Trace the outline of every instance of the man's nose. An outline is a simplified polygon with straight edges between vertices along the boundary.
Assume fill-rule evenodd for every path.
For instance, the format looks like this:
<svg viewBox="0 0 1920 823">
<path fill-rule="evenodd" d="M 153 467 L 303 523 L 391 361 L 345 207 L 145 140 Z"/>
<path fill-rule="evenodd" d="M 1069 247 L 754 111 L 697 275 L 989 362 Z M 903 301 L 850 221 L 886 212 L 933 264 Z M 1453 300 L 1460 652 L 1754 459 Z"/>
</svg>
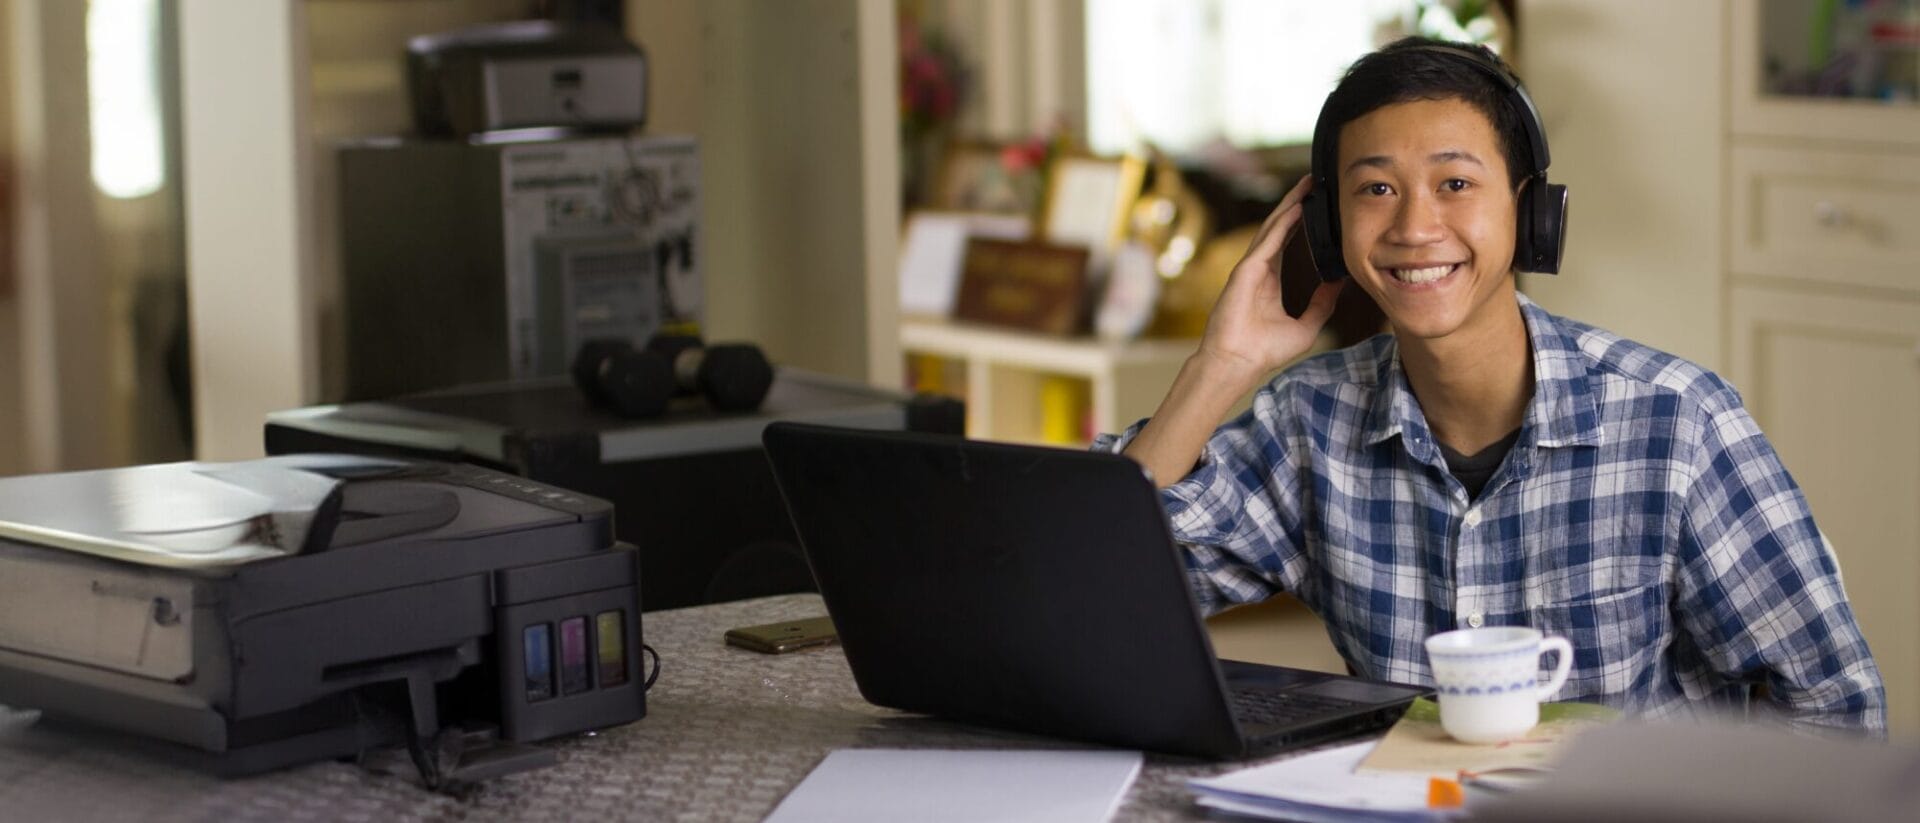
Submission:
<svg viewBox="0 0 1920 823">
<path fill-rule="evenodd" d="M 1444 236 L 1444 227 L 1439 218 L 1437 205 L 1431 197 L 1421 194 L 1402 197 L 1396 209 L 1387 239 L 1397 244 L 1418 245 L 1437 241 Z"/>
</svg>

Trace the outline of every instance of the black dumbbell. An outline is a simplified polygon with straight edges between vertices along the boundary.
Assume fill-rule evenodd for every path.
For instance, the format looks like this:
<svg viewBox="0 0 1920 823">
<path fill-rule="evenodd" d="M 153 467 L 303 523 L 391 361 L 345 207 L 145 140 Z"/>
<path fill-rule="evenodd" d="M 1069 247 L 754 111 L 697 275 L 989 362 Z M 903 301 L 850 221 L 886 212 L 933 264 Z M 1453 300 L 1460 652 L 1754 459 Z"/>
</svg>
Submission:
<svg viewBox="0 0 1920 823">
<path fill-rule="evenodd" d="M 601 338 L 588 341 L 582 345 L 573 362 L 572 375 L 576 385 L 590 401 L 627 417 L 652 417 L 663 413 L 673 393 L 675 384 L 672 361 L 659 352 L 637 349 L 626 339 Z"/>
<path fill-rule="evenodd" d="M 648 349 L 671 361 L 677 391 L 681 394 L 699 394 L 705 397 L 710 407 L 720 412 L 739 412 L 757 409 L 770 390 L 774 375 L 773 368 L 763 352 L 755 345 L 743 343 L 704 345 L 698 337 L 687 335 L 658 335 L 650 341 Z"/>
</svg>

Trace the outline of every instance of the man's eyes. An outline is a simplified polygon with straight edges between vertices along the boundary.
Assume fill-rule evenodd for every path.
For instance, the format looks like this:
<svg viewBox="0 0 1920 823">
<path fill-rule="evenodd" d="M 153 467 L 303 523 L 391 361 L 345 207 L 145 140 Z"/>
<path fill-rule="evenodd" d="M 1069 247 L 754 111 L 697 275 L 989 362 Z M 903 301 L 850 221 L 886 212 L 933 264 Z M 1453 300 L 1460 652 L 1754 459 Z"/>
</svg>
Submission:
<svg viewBox="0 0 1920 823">
<path fill-rule="evenodd" d="M 1392 195 L 1394 191 L 1392 186 L 1383 182 L 1364 183 L 1360 188 L 1360 192 L 1364 195 L 1372 197 L 1384 197 Z M 1470 189 L 1475 185 L 1472 181 L 1462 178 L 1451 178 L 1441 182 L 1440 190 L 1450 193 L 1460 193 Z"/>
</svg>

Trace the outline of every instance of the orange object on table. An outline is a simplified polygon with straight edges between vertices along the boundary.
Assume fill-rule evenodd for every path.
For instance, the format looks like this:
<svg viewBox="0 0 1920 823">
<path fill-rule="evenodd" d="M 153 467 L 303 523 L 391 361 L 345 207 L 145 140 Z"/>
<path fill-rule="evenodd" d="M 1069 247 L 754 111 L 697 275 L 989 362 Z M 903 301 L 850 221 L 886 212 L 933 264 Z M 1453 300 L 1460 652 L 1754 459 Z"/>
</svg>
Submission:
<svg viewBox="0 0 1920 823">
<path fill-rule="evenodd" d="M 1427 802 L 1428 808 L 1441 809 L 1459 808 L 1465 805 L 1464 790 L 1459 782 L 1444 778 L 1434 777 L 1429 779 Z"/>
</svg>

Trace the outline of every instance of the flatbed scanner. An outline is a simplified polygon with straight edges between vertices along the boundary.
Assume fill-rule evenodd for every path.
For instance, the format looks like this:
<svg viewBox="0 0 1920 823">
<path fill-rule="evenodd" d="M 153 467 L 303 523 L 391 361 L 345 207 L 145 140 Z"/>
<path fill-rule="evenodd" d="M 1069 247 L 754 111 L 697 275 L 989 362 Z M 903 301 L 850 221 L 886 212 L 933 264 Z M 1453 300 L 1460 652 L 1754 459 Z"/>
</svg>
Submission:
<svg viewBox="0 0 1920 823">
<path fill-rule="evenodd" d="M 0 707 L 38 710 L 47 718 L 131 733 L 170 754 L 194 758 L 222 774 L 248 774 L 324 759 L 406 750 L 427 785 L 441 786 L 544 765 L 557 758 L 533 742 L 638 720 L 646 714 L 636 551 L 613 540 L 612 507 L 604 501 L 472 466 L 356 456 L 300 455 L 231 463 L 185 463 L 0 479 Z"/>
</svg>

